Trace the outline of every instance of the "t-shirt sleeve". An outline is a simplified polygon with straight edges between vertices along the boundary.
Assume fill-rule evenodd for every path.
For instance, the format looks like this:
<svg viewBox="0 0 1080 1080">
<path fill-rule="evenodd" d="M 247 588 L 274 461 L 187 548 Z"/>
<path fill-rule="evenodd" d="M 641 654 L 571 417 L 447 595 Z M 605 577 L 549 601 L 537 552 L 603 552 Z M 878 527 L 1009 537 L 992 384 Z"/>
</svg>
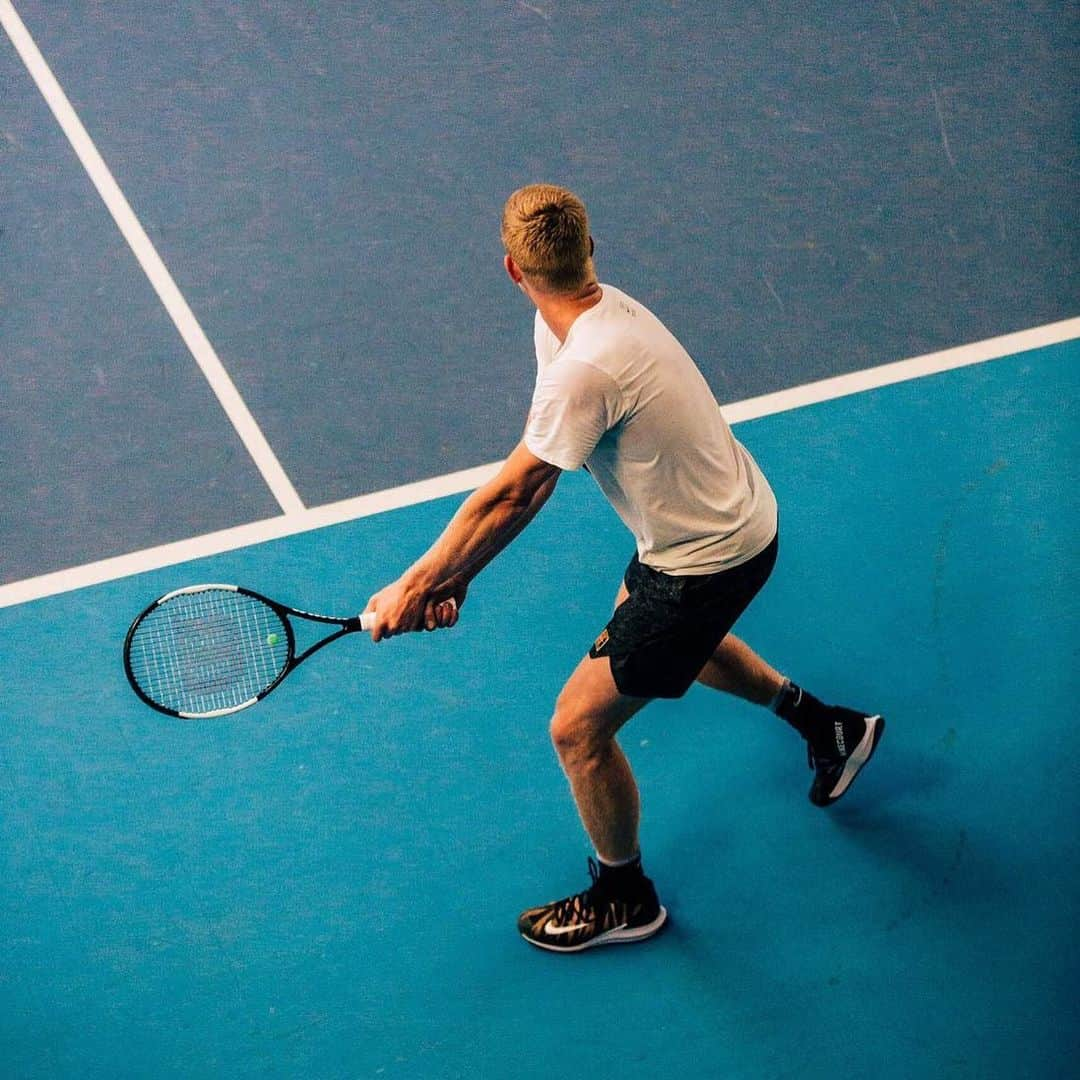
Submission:
<svg viewBox="0 0 1080 1080">
<path fill-rule="evenodd" d="M 619 397 L 615 383 L 606 373 L 588 364 L 558 362 L 539 374 L 524 437 L 525 445 L 535 456 L 563 470 L 579 469 L 592 453 L 602 436 L 617 423 Z"/>
</svg>

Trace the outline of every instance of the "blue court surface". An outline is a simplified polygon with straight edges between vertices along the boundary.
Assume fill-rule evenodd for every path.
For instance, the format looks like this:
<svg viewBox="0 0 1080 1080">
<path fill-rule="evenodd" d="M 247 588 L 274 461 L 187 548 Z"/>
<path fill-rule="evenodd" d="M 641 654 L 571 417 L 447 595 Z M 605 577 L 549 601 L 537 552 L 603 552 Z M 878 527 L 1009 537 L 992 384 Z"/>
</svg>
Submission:
<svg viewBox="0 0 1080 1080">
<path fill-rule="evenodd" d="M 804 1078 L 1050 1078 L 1074 1076 L 1079 1058 L 1080 758 L 1077 601 L 1079 320 L 1075 52 L 1080 16 L 1072 4 L 626 3 L 331 4 L 0 1 L 0 159 L 5 203 L 0 248 L 0 1077 L 300 1077 L 800 1080 Z M 514 929 L 520 909 L 585 887 L 588 846 L 546 732 L 557 690 L 608 617 L 630 538 L 585 474 L 567 474 L 537 520 L 473 585 L 458 628 L 374 645 L 360 635 L 330 646 L 253 710 L 213 721 L 169 721 L 134 698 L 120 666 L 128 623 L 157 594 L 196 581 L 235 581 L 301 608 L 349 615 L 430 544 L 464 496 L 446 477 L 502 458 L 519 436 L 532 388 L 531 313 L 502 275 L 496 222 L 507 192 L 539 178 L 575 187 L 590 206 L 601 277 L 641 298 L 685 340 L 723 404 L 752 417 L 735 428 L 768 475 L 781 503 L 781 561 L 738 632 L 776 666 L 824 698 L 883 712 L 889 728 L 870 768 L 838 807 L 812 808 L 803 743 L 773 715 L 696 686 L 681 702 L 650 704 L 620 736 L 643 789 L 642 855 L 672 919 L 655 941 L 562 957 L 529 948 Z M 896 382 L 874 374 L 887 363 L 1000 338 L 1018 342 Z M 206 359 L 226 371 L 269 449 L 252 448 Z M 135 242 L 106 194 L 105 166 L 165 271 Z M 105 164 L 76 157 L 75 115 Z M 168 544 L 190 541 L 211 554 L 183 561 Z M 162 299 L 162 272 L 190 311 Z"/>
<path fill-rule="evenodd" d="M 799 741 L 775 718 L 698 688 L 679 704 L 654 704 L 628 727 L 623 740 L 643 785 L 645 859 L 672 911 L 673 927 L 651 944 L 571 957 L 537 954 L 515 936 L 516 910 L 579 885 L 587 850 L 545 731 L 550 700 L 606 613 L 627 545 L 620 526 L 587 481 L 569 475 L 532 529 L 479 579 L 456 631 L 372 646 L 362 639 L 338 643 L 256 709 L 235 718 L 185 724 L 150 713 L 129 693 L 118 662 L 124 627 L 141 604 L 178 582 L 235 579 L 328 610 L 352 610 L 389 565 L 420 550 L 453 508 L 450 499 L 4 610 L 4 967 L 0 1032 L 11 1075 L 574 1076 L 1066 1076 L 1076 1055 L 1077 727 L 1067 716 L 1076 694 L 1075 457 L 1065 457 L 1080 351 L 1073 343 L 787 413 L 739 429 L 773 478 L 783 506 L 783 555 L 774 579 L 741 624 L 747 639 L 821 693 L 883 710 L 891 724 L 881 751 L 849 799 L 826 814 L 810 806 Z"/>
</svg>

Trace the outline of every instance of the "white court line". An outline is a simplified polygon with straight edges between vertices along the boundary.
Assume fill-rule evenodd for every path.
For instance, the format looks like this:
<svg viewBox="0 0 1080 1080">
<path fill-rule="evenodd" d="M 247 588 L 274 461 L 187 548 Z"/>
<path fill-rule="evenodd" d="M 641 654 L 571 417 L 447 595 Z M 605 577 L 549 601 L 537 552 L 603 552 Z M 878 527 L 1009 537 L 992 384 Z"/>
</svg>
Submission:
<svg viewBox="0 0 1080 1080">
<path fill-rule="evenodd" d="M 301 513 L 306 508 L 203 331 L 37 47 L 10 0 L 0 0 L 0 21 L 67 138 L 184 341 L 285 514 Z"/>
<path fill-rule="evenodd" d="M 729 423 L 733 424 L 902 382 L 1012 355 L 1080 338 L 1080 317 L 1077 317 L 944 350 L 820 380 L 724 406 L 722 410 Z"/>
<path fill-rule="evenodd" d="M 496 462 L 403 486 L 233 528 L 11 583 L 0 587 L 0 608 L 44 597 L 327 526 L 334 525 L 474 489 L 495 474 L 503 462 Z M 734 424 L 873 389 L 1080 338 L 1080 317 L 959 347 L 822 380 L 722 407 L 727 419 Z"/>
<path fill-rule="evenodd" d="M 502 462 L 486 465 L 290 514 L 263 520 L 47 574 L 0 586 L 0 608 L 240 548 L 424 502 L 474 489 L 496 473 Z"/>
</svg>

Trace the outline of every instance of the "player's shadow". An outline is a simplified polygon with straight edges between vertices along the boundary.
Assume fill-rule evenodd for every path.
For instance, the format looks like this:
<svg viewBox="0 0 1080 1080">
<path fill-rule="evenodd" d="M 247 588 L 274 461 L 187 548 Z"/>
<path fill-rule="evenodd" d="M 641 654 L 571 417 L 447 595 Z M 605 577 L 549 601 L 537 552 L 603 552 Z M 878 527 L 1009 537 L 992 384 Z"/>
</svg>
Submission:
<svg viewBox="0 0 1080 1080">
<path fill-rule="evenodd" d="M 847 796 L 827 809 L 812 808 L 801 793 L 791 792 L 791 770 L 775 770 L 766 797 L 771 802 L 792 799 L 792 811 L 824 815 L 829 828 L 836 830 L 837 858 L 845 846 L 857 848 L 872 877 L 881 880 L 881 900 L 875 907 L 878 926 L 890 931 L 923 913 L 932 918 L 935 907 L 943 919 L 951 918 L 954 904 L 974 909 L 982 905 L 1008 903 L 1013 877 L 996 854 L 992 839 L 984 836 L 978 824 L 977 806 L 955 805 L 948 795 L 951 746 L 946 742 L 929 750 L 915 750 L 899 745 L 886 746 L 888 753 L 871 763 Z M 673 847 L 684 845 L 722 863 L 730 844 L 731 823 L 713 804 L 695 816 L 695 834 L 680 838 Z M 798 781 L 809 789 L 809 770 Z"/>
<path fill-rule="evenodd" d="M 1016 877 L 995 853 L 992 840 L 982 833 L 973 813 L 945 813 L 916 809 L 898 810 L 884 806 L 854 805 L 835 815 L 835 827 L 869 859 L 881 864 L 891 884 L 876 910 L 886 930 L 891 931 L 912 919 L 927 919 L 957 926 L 956 912 L 962 911 L 966 921 L 975 920 L 982 908 L 997 908 L 1010 903 Z"/>
<path fill-rule="evenodd" d="M 888 752 L 869 766 L 866 774 L 843 800 L 823 811 L 841 839 L 857 847 L 867 859 L 879 863 L 893 884 L 879 910 L 889 931 L 924 912 L 929 917 L 934 910 L 949 919 L 953 905 L 961 904 L 970 912 L 982 904 L 1000 905 L 1011 891 L 1013 876 L 1001 863 L 992 842 L 980 829 L 977 808 L 949 797 L 951 743 L 947 738 L 930 750 L 912 750 L 901 745 L 887 746 Z"/>
<path fill-rule="evenodd" d="M 865 775 L 860 775 L 850 794 L 827 811 L 832 814 L 846 813 L 849 807 L 884 806 L 917 798 L 921 800 L 933 799 L 941 793 L 947 784 L 950 768 L 949 759 L 941 754 L 920 750 L 915 750 L 883 740 L 881 750 L 867 766 Z"/>
</svg>

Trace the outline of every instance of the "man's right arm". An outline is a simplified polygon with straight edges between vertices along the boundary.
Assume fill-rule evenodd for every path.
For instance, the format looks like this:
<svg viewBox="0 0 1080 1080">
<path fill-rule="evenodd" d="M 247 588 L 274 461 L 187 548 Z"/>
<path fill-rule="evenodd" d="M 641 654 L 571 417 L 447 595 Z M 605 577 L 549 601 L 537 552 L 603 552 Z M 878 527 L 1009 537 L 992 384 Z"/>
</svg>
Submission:
<svg viewBox="0 0 1080 1080">
<path fill-rule="evenodd" d="M 373 596 L 366 609 L 377 613 L 372 635 L 375 641 L 397 634 L 452 623 L 457 617 L 448 618 L 444 604 L 448 597 L 462 594 L 467 583 L 520 533 L 533 518 L 555 488 L 561 470 L 533 455 L 522 441 L 510 455 L 497 475 L 470 495 L 429 550 L 395 582 Z"/>
</svg>

